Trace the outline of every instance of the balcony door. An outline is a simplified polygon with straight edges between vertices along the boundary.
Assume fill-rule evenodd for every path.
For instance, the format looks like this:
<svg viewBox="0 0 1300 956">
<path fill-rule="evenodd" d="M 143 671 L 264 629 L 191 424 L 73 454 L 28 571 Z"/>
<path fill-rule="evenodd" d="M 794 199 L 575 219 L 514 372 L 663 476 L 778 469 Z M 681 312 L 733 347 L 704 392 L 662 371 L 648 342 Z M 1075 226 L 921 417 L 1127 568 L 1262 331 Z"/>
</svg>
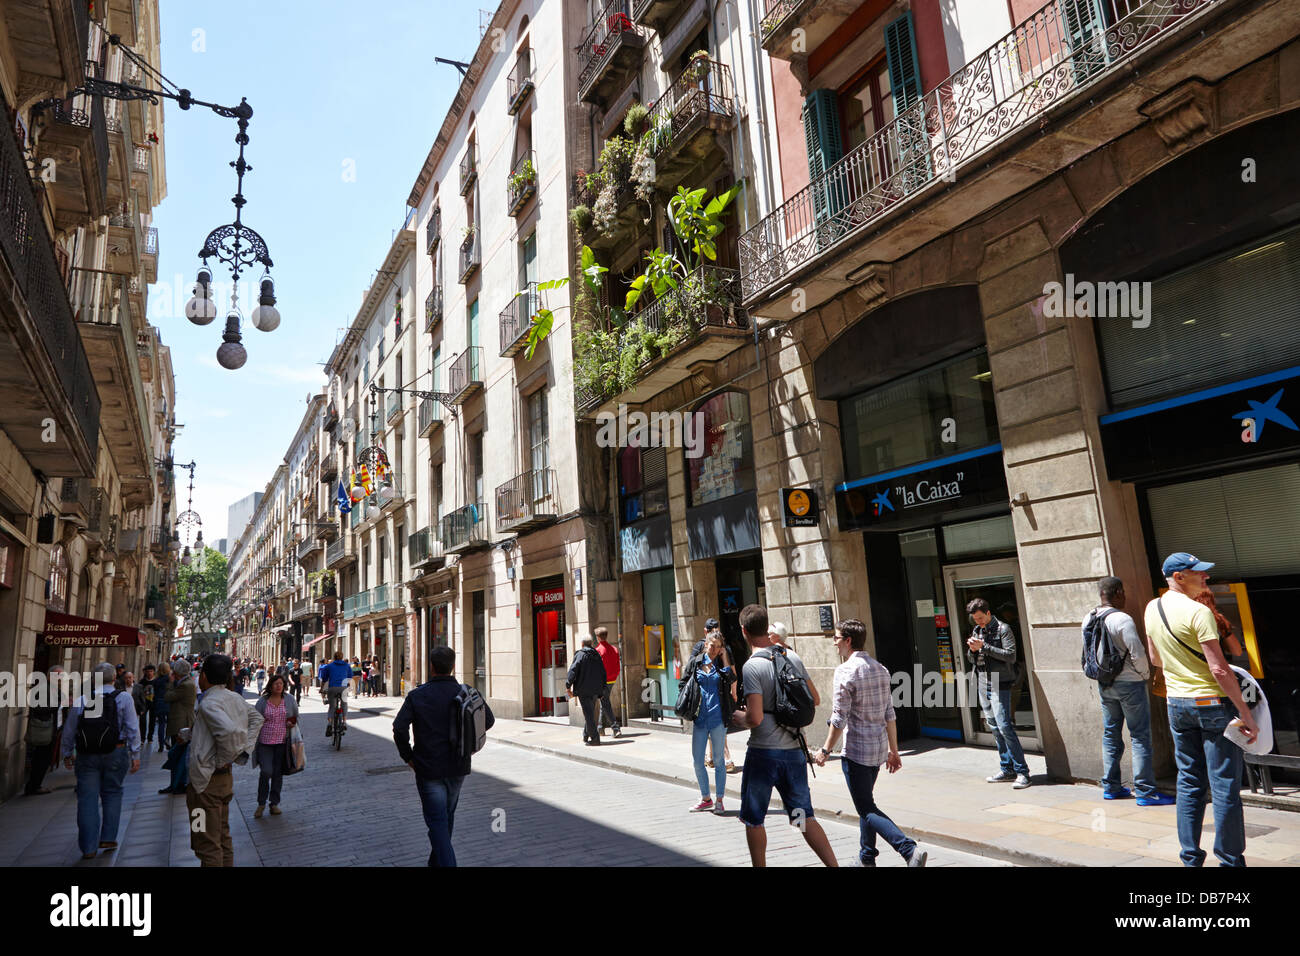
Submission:
<svg viewBox="0 0 1300 956">
<path fill-rule="evenodd" d="M 537 256 L 536 232 L 528 236 L 521 245 L 519 288 L 521 292 L 529 293 L 533 284 L 539 282 Z M 530 320 L 534 310 L 534 305 L 526 295 L 523 307 L 526 311 L 519 313 L 521 320 L 521 326 Z"/>
<path fill-rule="evenodd" d="M 469 382 L 481 381 L 479 365 L 479 303 L 477 298 L 468 306 L 467 329 L 467 339 L 469 354 L 467 363 L 468 377 Z"/>
<path fill-rule="evenodd" d="M 532 472 L 531 489 L 533 513 L 537 513 L 539 503 L 549 495 L 549 429 L 547 391 L 543 388 L 532 393 L 528 399 L 530 455 L 530 468 Z"/>
</svg>

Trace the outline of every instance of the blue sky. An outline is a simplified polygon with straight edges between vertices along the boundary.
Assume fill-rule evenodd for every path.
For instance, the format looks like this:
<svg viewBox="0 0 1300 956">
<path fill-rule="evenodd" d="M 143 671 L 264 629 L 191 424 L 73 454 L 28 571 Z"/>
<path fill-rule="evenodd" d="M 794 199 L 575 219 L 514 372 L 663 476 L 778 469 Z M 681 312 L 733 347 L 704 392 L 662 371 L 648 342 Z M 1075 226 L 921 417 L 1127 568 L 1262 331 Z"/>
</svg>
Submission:
<svg viewBox="0 0 1300 956">
<path fill-rule="evenodd" d="M 160 240 L 159 282 L 150 289 L 150 318 L 171 350 L 177 385 L 177 421 L 185 425 L 174 446 L 178 462 L 197 461 L 194 506 L 202 517 L 205 541 L 226 537 L 227 505 L 266 484 L 288 447 L 311 394 L 324 384 L 323 366 L 403 221 L 407 196 L 459 84 L 457 69 L 433 62 L 435 55 L 468 62 L 479 41 L 477 4 L 392 0 L 360 4 L 341 0 L 234 0 L 205 4 L 161 0 L 162 73 L 199 99 L 233 106 L 245 96 L 254 109 L 246 158 L 253 168 L 244 181 L 244 222 L 264 236 L 272 255 L 281 326 L 272 333 L 259 332 L 245 319 L 242 335 L 249 359 L 240 371 L 225 371 L 214 362 L 229 301 L 219 302 L 218 320 L 197 328 L 182 315 L 199 263 L 197 254 L 209 230 L 233 220 L 235 123 L 198 106 L 185 113 L 169 100 L 164 110 L 168 197 L 154 212 Z M 246 278 L 255 290 L 261 268 Z M 182 471 L 178 511 L 185 508 Z"/>
</svg>

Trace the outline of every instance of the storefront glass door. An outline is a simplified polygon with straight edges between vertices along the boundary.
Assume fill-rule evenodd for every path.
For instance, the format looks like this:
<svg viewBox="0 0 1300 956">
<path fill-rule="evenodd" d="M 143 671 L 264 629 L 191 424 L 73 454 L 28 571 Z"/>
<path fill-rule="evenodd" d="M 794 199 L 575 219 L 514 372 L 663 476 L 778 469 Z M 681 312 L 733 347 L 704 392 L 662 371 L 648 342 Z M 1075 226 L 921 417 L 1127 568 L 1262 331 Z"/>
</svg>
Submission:
<svg viewBox="0 0 1300 956">
<path fill-rule="evenodd" d="M 995 617 L 1009 625 L 1016 634 L 1018 676 L 1012 687 L 1011 704 L 1018 738 L 1025 749 L 1041 750 L 1030 674 L 1031 662 L 1024 630 L 1023 598 L 1017 561 L 1013 558 L 944 567 L 944 574 L 955 661 L 958 669 L 957 698 L 961 707 L 962 720 L 967 740 L 993 746 L 994 740 L 986 725 L 975 694 L 976 685 L 971 674 L 970 657 L 965 643 L 975 624 L 964 608 L 973 598 L 982 597 L 987 601 Z"/>
</svg>

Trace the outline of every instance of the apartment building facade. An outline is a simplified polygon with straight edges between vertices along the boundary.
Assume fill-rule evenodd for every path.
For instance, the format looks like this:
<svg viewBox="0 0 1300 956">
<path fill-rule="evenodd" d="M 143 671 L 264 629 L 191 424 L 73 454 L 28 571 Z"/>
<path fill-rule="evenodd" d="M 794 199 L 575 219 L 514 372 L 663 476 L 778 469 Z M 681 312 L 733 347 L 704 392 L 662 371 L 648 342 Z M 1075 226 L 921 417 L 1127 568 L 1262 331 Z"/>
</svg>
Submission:
<svg viewBox="0 0 1300 956">
<path fill-rule="evenodd" d="M 899 712 L 902 735 L 991 743 L 973 696 L 965 694 L 967 601 L 981 595 L 1022 638 L 1013 706 L 1020 735 L 1058 777 L 1096 779 L 1100 771 L 1096 688 L 1078 672 L 1078 626 L 1097 601 L 1096 580 L 1117 574 L 1138 609 L 1165 586 L 1158 569 L 1166 553 L 1189 550 L 1213 562 L 1216 600 L 1246 640 L 1241 664 L 1266 681 L 1270 700 L 1293 699 L 1298 674 L 1280 609 L 1300 579 L 1287 523 L 1296 515 L 1296 433 L 1272 413 L 1287 408 L 1297 367 L 1293 309 L 1282 301 L 1296 282 L 1296 147 L 1300 18 L 1284 4 L 1225 0 L 987 5 L 957 2 L 955 17 L 934 4 L 767 2 L 761 41 L 771 57 L 784 203 L 740 238 L 744 307 L 759 319 L 770 378 L 749 383 L 764 573 L 772 616 L 791 623 L 796 647 L 826 680 L 832 654 L 823 637 L 826 621 L 855 616 L 869 622 L 873 653 L 895 672 L 942 674 L 942 693 Z M 810 491 L 821 510 L 813 526 L 789 527 L 784 491 Z M 1295 713 L 1278 718 L 1280 750 L 1297 755 Z M 1157 756 L 1172 769 L 1166 726 L 1156 719 Z"/>
<path fill-rule="evenodd" d="M 106 38 L 111 33 L 144 62 L 159 63 L 157 3 L 87 5 L 66 0 L 33 0 L 0 9 L 0 82 L 6 120 L 0 143 L 0 351 L 4 356 L 0 425 L 0 667 L 19 676 L 55 667 L 82 672 L 104 658 L 136 669 L 163 654 L 176 619 L 170 593 L 175 582 L 174 479 L 170 470 L 175 394 L 169 351 L 146 319 L 148 285 L 157 279 L 157 231 L 150 226 L 152 210 L 166 195 L 162 107 L 142 101 L 123 102 L 69 94 L 89 77 L 131 81 L 142 68 Z M 26 707 L 0 713 L 0 799 L 13 794 L 22 780 Z M 74 644 L 63 630 L 72 625 L 83 629 Z"/>
</svg>

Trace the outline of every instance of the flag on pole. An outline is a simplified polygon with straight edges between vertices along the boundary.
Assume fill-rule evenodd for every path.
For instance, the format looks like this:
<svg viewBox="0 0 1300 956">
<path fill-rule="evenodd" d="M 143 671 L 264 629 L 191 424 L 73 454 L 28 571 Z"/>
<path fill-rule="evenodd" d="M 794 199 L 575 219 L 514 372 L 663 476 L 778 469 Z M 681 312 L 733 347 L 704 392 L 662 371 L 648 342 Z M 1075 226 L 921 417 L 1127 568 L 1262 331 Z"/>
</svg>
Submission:
<svg viewBox="0 0 1300 956">
<path fill-rule="evenodd" d="M 364 488 L 365 494 L 369 495 L 373 493 L 373 481 L 368 467 L 364 464 L 362 464 L 358 473 L 359 484 Z"/>
<path fill-rule="evenodd" d="M 337 490 L 338 508 L 341 515 L 345 515 L 351 512 L 351 501 L 342 481 L 339 481 Z"/>
</svg>

